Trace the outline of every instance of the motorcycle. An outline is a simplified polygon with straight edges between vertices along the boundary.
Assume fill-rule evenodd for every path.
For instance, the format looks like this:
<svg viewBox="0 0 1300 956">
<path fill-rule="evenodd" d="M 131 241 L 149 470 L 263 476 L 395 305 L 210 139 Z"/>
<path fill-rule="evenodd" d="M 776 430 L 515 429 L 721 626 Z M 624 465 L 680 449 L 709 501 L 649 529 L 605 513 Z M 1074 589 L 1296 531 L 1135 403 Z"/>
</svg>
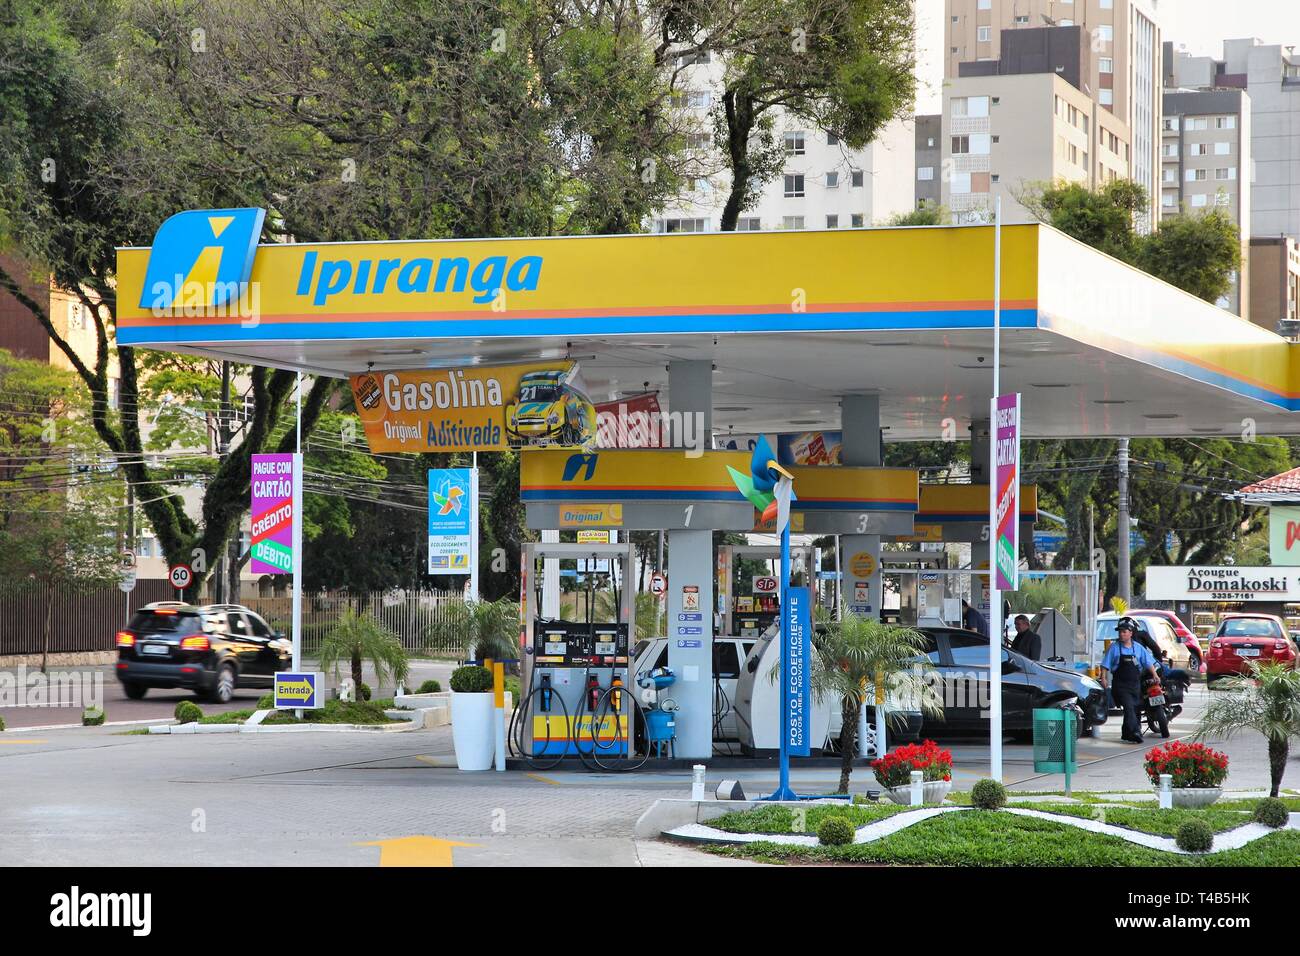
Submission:
<svg viewBox="0 0 1300 956">
<path fill-rule="evenodd" d="M 1157 669 L 1157 679 L 1145 678 L 1142 689 L 1142 701 L 1145 720 L 1151 732 L 1166 738 L 1170 736 L 1168 724 L 1181 714 L 1185 692 L 1190 683 L 1190 677 L 1185 670 L 1174 668 L 1162 660 Z"/>
</svg>

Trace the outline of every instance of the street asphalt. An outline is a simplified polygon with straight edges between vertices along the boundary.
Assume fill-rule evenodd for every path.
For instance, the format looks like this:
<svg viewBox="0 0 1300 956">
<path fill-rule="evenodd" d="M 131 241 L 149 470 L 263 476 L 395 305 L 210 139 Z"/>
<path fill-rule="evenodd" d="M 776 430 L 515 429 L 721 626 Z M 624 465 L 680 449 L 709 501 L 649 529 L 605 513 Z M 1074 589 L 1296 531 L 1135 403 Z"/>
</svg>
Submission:
<svg viewBox="0 0 1300 956">
<path fill-rule="evenodd" d="M 0 865 L 195 865 L 218 866 L 277 865 L 359 866 L 451 863 L 460 866 L 527 865 L 670 865 L 724 863 L 694 850 L 632 839 L 632 825 L 657 797 L 689 797 L 690 771 L 595 774 L 569 771 L 461 773 L 455 769 L 450 728 L 393 733 L 339 732 L 209 735 L 134 735 L 119 727 L 32 731 L 16 728 L 0 735 Z M 1147 748 L 1119 742 L 1117 721 L 1110 721 L 1097 739 L 1082 739 L 1076 789 L 1147 790 L 1141 763 Z M 1232 762 L 1229 786 L 1239 790 L 1267 786 L 1267 758 L 1261 738 L 1245 735 L 1224 744 Z M 1063 778 L 1034 774 L 1031 746 L 1007 745 L 1004 778 L 1017 790 L 1058 790 Z M 987 744 L 954 741 L 955 785 L 962 790 L 987 773 Z M 766 793 L 775 783 L 775 770 L 710 770 L 710 788 L 723 776 L 739 779 L 749 795 Z M 835 768 L 813 768 L 793 772 L 794 789 L 808 794 L 833 789 L 839 773 Z M 1187 712 L 1173 727 L 1175 737 L 1189 733 L 1207 692 L 1198 684 Z M 858 768 L 852 790 L 875 787 L 869 771 Z M 1300 769 L 1291 768 L 1291 786 L 1300 785 Z"/>
</svg>

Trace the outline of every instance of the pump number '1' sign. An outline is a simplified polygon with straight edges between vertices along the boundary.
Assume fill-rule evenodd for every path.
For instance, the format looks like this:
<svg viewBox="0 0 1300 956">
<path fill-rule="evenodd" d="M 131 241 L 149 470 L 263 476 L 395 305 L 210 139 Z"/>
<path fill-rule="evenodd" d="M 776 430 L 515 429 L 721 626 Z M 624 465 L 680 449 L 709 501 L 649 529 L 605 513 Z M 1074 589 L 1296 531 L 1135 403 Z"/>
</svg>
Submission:
<svg viewBox="0 0 1300 956">
<path fill-rule="evenodd" d="M 1020 423 L 1020 393 L 999 395 L 995 400 L 993 414 L 994 419 L 996 512 L 995 518 L 994 561 L 997 588 L 1003 591 L 1016 590 L 1018 586 L 1019 504 L 1018 500 L 1020 461 L 1019 431 Z"/>
<path fill-rule="evenodd" d="M 251 571 L 255 574 L 292 574 L 294 569 L 293 540 L 293 522 L 296 517 L 293 513 L 293 454 L 254 454 L 251 463 Z"/>
<path fill-rule="evenodd" d="M 811 647 L 811 598 L 809 589 L 804 587 L 789 587 L 786 591 L 786 599 L 783 610 L 787 618 L 786 645 L 787 718 L 785 731 L 787 735 L 788 751 L 791 756 L 808 756 L 810 752 L 809 727 L 809 674 Z"/>
</svg>

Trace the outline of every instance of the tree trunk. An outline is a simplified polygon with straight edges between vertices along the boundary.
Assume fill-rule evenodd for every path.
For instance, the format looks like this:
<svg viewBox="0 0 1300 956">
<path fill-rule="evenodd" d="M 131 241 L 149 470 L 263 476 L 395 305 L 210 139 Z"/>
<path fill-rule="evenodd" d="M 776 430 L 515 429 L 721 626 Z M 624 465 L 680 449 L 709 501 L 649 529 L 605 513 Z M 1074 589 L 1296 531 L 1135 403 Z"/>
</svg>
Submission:
<svg viewBox="0 0 1300 956">
<path fill-rule="evenodd" d="M 1289 753 L 1289 740 L 1285 737 L 1269 739 L 1269 756 L 1271 783 L 1270 796 L 1275 798 L 1279 796 L 1280 785 L 1284 774 Z"/>
<path fill-rule="evenodd" d="M 47 584 L 46 612 L 44 626 L 44 637 L 42 661 L 40 670 L 42 674 L 46 674 L 50 647 L 50 637 L 52 608 L 54 593 L 53 582 Z"/>
<path fill-rule="evenodd" d="M 853 697 L 846 697 L 842 703 L 842 724 L 839 740 L 841 752 L 841 769 L 838 793 L 847 794 L 855 755 L 859 712 L 862 705 L 860 701 Z"/>
<path fill-rule="evenodd" d="M 359 701 L 362 699 L 361 693 L 362 675 L 362 659 L 359 649 L 353 649 L 351 656 L 351 674 L 354 686 L 355 699 Z"/>
<path fill-rule="evenodd" d="M 720 231 L 734 231 L 743 208 L 751 172 L 748 153 L 749 139 L 755 120 L 752 101 L 746 94 L 728 90 L 723 96 L 728 132 L 728 154 L 732 177 L 730 189 L 720 222 Z"/>
</svg>

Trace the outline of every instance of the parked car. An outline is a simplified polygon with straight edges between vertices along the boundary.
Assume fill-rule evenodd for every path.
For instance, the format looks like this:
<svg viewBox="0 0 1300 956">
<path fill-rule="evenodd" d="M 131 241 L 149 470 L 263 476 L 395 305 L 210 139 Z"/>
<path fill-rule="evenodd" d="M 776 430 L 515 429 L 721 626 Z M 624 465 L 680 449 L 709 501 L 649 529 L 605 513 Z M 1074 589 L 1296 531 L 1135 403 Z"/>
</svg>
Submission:
<svg viewBox="0 0 1300 956">
<path fill-rule="evenodd" d="M 1002 716 L 1004 732 L 1014 737 L 1028 740 L 1032 735 L 1033 709 L 1077 705 L 1080 715 L 1079 732 L 1083 733 L 1107 720 L 1106 694 L 1099 682 L 1074 671 L 1050 666 L 1005 648 L 1001 650 L 1002 669 Z M 944 716 L 941 720 L 929 717 L 924 718 L 922 733 L 927 737 L 953 732 L 988 732 L 987 703 L 989 699 L 989 641 L 983 634 L 961 629 L 924 627 L 919 629 L 931 642 L 927 655 L 942 682 Z"/>
<path fill-rule="evenodd" d="M 1207 683 L 1226 675 L 1248 673 L 1248 661 L 1266 662 L 1270 660 L 1295 665 L 1298 656 L 1281 618 L 1273 615 L 1241 613 L 1223 616 L 1211 639 L 1207 661 Z"/>
<path fill-rule="evenodd" d="M 141 700 L 150 688 L 183 688 L 213 702 L 228 703 L 237 688 L 272 688 L 276 672 L 291 669 L 292 646 L 282 633 L 273 631 L 258 614 L 240 605 L 195 606 L 177 602 L 156 602 L 138 610 L 117 637 L 118 659 L 115 672 L 128 698 Z"/>
<path fill-rule="evenodd" d="M 1187 668 L 1194 674 L 1199 674 L 1206 657 L 1203 646 L 1195 633 L 1172 610 L 1154 609 L 1141 609 L 1128 612 L 1132 616 L 1138 616 L 1148 618 L 1161 618 L 1168 622 L 1175 634 L 1176 640 L 1187 648 L 1189 655 L 1189 664 Z"/>
<path fill-rule="evenodd" d="M 1097 659 L 1101 657 L 1109 643 L 1117 639 L 1116 625 L 1122 617 L 1131 617 L 1143 627 L 1161 651 L 1161 657 L 1167 659 L 1171 666 L 1199 674 L 1199 668 L 1191 665 L 1193 650 L 1186 642 L 1180 641 L 1174 629 L 1165 617 L 1144 612 L 1132 612 L 1121 615 L 1113 612 L 1098 614 L 1096 625 Z"/>
</svg>

